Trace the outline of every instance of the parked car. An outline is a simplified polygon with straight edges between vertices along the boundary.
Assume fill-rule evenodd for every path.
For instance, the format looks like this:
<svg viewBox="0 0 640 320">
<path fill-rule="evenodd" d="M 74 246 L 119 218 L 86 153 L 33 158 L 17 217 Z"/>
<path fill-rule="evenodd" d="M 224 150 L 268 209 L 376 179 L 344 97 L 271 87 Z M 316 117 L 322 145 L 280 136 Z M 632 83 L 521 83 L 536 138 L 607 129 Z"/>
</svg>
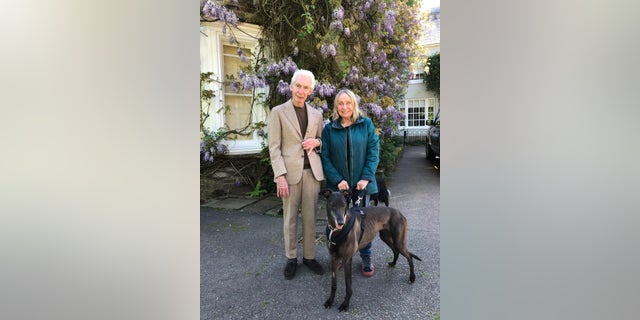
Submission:
<svg viewBox="0 0 640 320">
<path fill-rule="evenodd" d="M 426 158 L 431 161 L 435 160 L 440 158 L 440 113 L 439 109 L 433 120 L 428 120 L 427 124 L 429 127 L 427 132 L 426 147 Z"/>
</svg>

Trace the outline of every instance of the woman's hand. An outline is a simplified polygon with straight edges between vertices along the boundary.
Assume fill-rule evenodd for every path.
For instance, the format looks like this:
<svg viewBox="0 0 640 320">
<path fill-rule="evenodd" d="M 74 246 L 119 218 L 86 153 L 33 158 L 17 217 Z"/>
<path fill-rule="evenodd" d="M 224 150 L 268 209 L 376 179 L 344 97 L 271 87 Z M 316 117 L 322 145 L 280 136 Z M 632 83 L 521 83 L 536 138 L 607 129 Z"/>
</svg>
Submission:
<svg viewBox="0 0 640 320">
<path fill-rule="evenodd" d="M 364 190 L 368 184 L 370 182 L 367 180 L 359 180 L 356 186 L 356 190 Z"/>
</svg>

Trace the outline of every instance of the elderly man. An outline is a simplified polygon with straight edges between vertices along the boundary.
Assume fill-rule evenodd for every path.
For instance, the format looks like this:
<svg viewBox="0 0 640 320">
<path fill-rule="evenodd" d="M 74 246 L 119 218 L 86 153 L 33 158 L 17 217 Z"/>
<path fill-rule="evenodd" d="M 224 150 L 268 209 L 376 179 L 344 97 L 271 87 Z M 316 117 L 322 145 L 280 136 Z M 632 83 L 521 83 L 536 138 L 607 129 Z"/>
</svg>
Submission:
<svg viewBox="0 0 640 320">
<path fill-rule="evenodd" d="M 296 273 L 297 265 L 297 226 L 298 212 L 301 212 L 303 228 L 303 264 L 307 266 L 317 274 L 324 274 L 323 268 L 315 259 L 315 227 L 318 195 L 321 181 L 325 179 L 320 157 L 321 147 L 321 134 L 323 127 L 323 120 L 322 113 L 306 103 L 306 99 L 315 87 L 315 77 L 311 71 L 299 69 L 293 74 L 290 85 L 292 96 L 290 100 L 273 108 L 270 113 L 268 123 L 268 138 L 270 157 L 275 179 L 277 186 L 277 196 L 283 199 L 283 221 L 285 253 L 287 261 L 284 271 L 285 279 L 292 279 Z"/>
</svg>

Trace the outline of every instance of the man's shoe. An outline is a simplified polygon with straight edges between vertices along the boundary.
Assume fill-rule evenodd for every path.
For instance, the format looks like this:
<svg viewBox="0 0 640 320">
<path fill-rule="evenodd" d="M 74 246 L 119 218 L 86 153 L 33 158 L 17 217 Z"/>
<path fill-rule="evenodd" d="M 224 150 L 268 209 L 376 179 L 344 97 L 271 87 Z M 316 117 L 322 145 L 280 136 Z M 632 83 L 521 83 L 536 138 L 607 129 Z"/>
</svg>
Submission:
<svg viewBox="0 0 640 320">
<path fill-rule="evenodd" d="M 307 259 L 303 259 L 303 264 L 310 268 L 313 272 L 320 275 L 324 274 L 324 270 L 320 264 L 314 259 L 309 260 Z"/>
<path fill-rule="evenodd" d="M 371 260 L 370 256 L 361 256 L 362 260 L 362 269 L 361 271 L 363 276 L 368 277 L 372 277 L 374 274 L 374 268 L 372 264 L 371 265 Z"/>
<path fill-rule="evenodd" d="M 288 259 L 288 261 L 284 270 L 284 273 L 285 279 L 289 280 L 293 278 L 295 275 L 297 267 L 297 259 L 295 258 L 291 259 Z"/>
</svg>

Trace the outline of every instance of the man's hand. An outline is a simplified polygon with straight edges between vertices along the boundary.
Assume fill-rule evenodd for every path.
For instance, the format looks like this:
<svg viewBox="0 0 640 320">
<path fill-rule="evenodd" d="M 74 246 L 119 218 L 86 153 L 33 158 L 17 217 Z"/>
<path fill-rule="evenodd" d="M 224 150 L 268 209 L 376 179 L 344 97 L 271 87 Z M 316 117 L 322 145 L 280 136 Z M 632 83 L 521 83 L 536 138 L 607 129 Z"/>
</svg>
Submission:
<svg viewBox="0 0 640 320">
<path fill-rule="evenodd" d="M 309 154 L 316 148 L 320 146 L 321 143 L 319 139 L 313 138 L 308 138 L 303 141 L 302 144 L 303 149 Z"/>
<path fill-rule="evenodd" d="M 282 175 L 276 178 L 277 186 L 277 197 L 283 198 L 289 196 L 289 192 L 288 183 L 284 175 Z"/>
</svg>

